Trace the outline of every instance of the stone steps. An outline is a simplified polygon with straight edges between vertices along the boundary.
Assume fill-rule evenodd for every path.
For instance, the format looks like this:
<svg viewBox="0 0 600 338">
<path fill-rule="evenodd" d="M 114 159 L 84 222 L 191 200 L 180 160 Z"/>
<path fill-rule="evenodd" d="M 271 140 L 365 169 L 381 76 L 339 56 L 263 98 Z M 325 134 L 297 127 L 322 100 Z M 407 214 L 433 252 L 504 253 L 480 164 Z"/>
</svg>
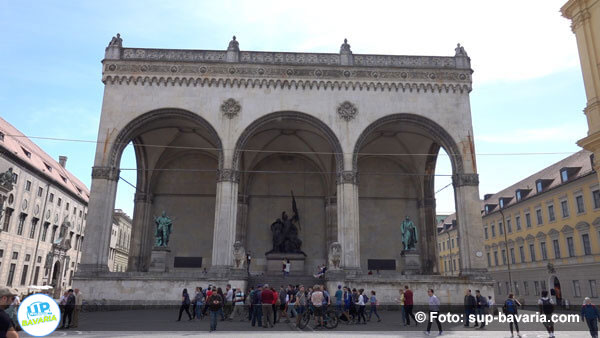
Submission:
<svg viewBox="0 0 600 338">
<path fill-rule="evenodd" d="M 304 285 L 306 288 L 314 286 L 316 284 L 325 284 L 325 280 L 323 279 L 314 278 L 312 275 L 305 275 L 291 274 L 285 277 L 282 275 L 264 274 L 266 275 L 255 276 L 251 276 L 248 280 L 248 286 L 255 286 L 259 284 L 263 285 L 268 284 L 272 287 L 279 291 L 279 287 L 283 285 L 285 287 L 290 284 L 295 285 Z"/>
</svg>

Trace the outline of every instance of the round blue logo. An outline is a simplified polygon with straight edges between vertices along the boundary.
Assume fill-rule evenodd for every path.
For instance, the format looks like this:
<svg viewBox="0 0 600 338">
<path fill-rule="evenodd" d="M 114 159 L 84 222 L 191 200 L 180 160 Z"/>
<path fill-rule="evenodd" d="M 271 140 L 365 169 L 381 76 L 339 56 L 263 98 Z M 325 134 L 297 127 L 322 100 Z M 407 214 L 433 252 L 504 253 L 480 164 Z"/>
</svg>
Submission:
<svg viewBox="0 0 600 338">
<path fill-rule="evenodd" d="M 21 327 L 27 334 L 34 336 L 45 336 L 55 331 L 59 324 L 61 317 L 60 308 L 54 299 L 44 294 L 33 294 L 22 301 L 18 309 L 18 320 Z"/>
</svg>

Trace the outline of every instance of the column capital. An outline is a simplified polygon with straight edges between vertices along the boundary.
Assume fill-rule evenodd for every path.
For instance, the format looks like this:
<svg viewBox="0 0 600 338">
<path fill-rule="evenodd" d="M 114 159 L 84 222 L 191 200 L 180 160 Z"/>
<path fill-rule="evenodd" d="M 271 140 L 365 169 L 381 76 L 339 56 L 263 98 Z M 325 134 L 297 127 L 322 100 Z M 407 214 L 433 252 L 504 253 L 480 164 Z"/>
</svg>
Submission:
<svg viewBox="0 0 600 338">
<path fill-rule="evenodd" d="M 120 171 L 118 168 L 114 167 L 94 166 L 92 169 L 92 179 L 102 179 L 116 181 L 119 179 Z"/>
<path fill-rule="evenodd" d="M 134 202 L 151 202 L 153 197 L 154 196 L 150 193 L 140 192 L 136 192 L 134 196 Z"/>
<path fill-rule="evenodd" d="M 221 182 L 226 181 L 235 183 L 239 183 L 240 178 L 240 174 L 239 171 L 232 169 L 218 169 L 217 172 L 217 182 Z"/>
<path fill-rule="evenodd" d="M 357 171 L 351 170 L 353 171 L 341 171 L 337 173 L 337 184 L 342 184 L 349 183 L 357 185 L 359 181 L 358 175 Z"/>
<path fill-rule="evenodd" d="M 472 174 L 454 174 L 452 177 L 452 182 L 454 187 L 471 186 L 478 186 L 479 184 L 479 179 L 478 174 L 474 173 Z"/>
<path fill-rule="evenodd" d="M 248 195 L 244 195 L 238 194 L 238 204 L 248 204 L 248 199 L 249 199 Z"/>
</svg>

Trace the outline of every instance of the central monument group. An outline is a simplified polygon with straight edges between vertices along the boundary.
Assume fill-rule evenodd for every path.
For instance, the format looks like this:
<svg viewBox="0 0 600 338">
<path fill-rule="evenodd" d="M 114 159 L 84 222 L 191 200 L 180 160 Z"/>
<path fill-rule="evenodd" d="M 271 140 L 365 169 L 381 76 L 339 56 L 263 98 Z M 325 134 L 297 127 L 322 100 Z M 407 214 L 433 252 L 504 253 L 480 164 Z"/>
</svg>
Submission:
<svg viewBox="0 0 600 338">
<path fill-rule="evenodd" d="M 462 288 L 480 289 L 486 294 L 494 294 L 483 257 L 480 207 L 469 99 L 472 69 L 465 49 L 458 45 L 453 56 L 410 56 L 354 54 L 345 40 L 338 53 L 293 53 L 241 51 L 235 36 L 226 50 L 173 50 L 124 47 L 119 34 L 109 43 L 102 62 L 104 94 L 92 180 L 86 235 L 81 264 L 75 283 L 91 299 L 144 304 L 149 288 L 177 301 L 181 288 L 214 283 L 242 287 L 281 272 L 281 259 L 290 259 L 293 279 L 314 275 L 318 266 L 328 266 L 325 282 L 333 287 L 339 284 L 378 290 L 379 300 L 392 302 L 400 286 L 409 283 L 418 297 L 425 298 L 427 288 L 445 290 L 437 295 L 446 303 L 461 303 Z M 437 275 L 435 199 L 434 182 L 437 157 L 442 147 L 451 161 L 460 246 L 460 278 L 450 278 Z M 133 144 L 138 167 L 128 273 L 109 273 L 107 267 L 111 217 L 119 179 L 120 157 L 128 144 Z M 247 254 L 252 257 L 250 266 L 243 266 Z"/>
</svg>

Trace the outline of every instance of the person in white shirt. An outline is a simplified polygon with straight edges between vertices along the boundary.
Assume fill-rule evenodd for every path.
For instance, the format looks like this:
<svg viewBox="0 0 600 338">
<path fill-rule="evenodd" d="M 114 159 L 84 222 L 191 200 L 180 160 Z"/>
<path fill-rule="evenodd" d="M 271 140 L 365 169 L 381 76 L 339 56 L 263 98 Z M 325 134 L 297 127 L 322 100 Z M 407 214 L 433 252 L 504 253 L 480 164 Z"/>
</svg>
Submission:
<svg viewBox="0 0 600 338">
<path fill-rule="evenodd" d="M 431 316 L 432 312 L 439 312 L 440 308 L 440 302 L 438 298 L 434 294 L 434 290 L 429 288 L 428 292 L 429 300 L 428 299 L 429 309 L 429 318 L 427 326 L 427 329 L 425 333 L 426 335 L 430 335 L 430 331 L 432 324 Z M 440 337 L 442 334 L 442 328 L 441 323 L 437 317 L 435 319 L 439 332 Z"/>
<path fill-rule="evenodd" d="M 240 289 L 236 289 L 236 291 L 233 297 L 234 307 L 234 309 L 232 313 L 231 312 L 230 320 L 233 320 L 235 316 L 239 316 L 240 320 L 240 321 L 244 321 L 244 302 L 245 296 L 243 291 L 240 287 Z"/>
<path fill-rule="evenodd" d="M 234 293 L 232 289 L 230 284 L 227 284 L 226 289 L 225 300 L 224 313 L 225 317 L 229 317 L 232 314 L 233 310 L 233 301 Z"/>
</svg>

